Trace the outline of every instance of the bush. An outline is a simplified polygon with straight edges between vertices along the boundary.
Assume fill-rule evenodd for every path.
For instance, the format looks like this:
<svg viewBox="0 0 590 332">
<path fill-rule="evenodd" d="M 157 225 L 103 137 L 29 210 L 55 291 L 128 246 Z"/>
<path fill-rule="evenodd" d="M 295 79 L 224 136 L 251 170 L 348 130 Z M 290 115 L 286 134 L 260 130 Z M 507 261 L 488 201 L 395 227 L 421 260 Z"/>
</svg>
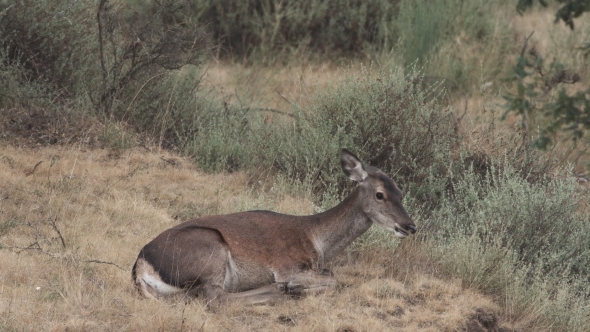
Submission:
<svg viewBox="0 0 590 332">
<path fill-rule="evenodd" d="M 174 146 L 176 114 L 192 112 L 197 106 L 199 96 L 196 92 L 200 79 L 197 69 L 180 71 L 188 66 L 194 68 L 200 65 L 210 50 L 211 44 L 204 30 L 194 25 L 178 23 L 170 20 L 170 16 L 182 9 L 185 2 L 181 0 L 163 2 L 152 1 L 144 5 L 152 8 L 153 12 L 137 11 L 126 4 L 103 0 L 97 4 L 80 1 L 32 1 L 26 0 L 14 2 L 0 13 L 0 76 L 7 79 L 0 86 L 0 105 L 7 107 L 34 106 L 42 110 L 43 115 L 76 107 L 78 113 L 93 113 L 112 121 L 120 121 L 124 126 L 158 139 L 160 144 Z"/>
<path fill-rule="evenodd" d="M 277 135 L 275 139 L 260 141 L 261 149 L 272 161 L 273 166 L 294 178 L 303 182 L 317 183 L 324 189 L 328 183 L 336 184 L 339 189 L 350 187 L 349 181 L 341 176 L 338 163 L 333 162 L 341 147 L 346 147 L 356 152 L 364 163 L 376 166 L 392 176 L 406 190 L 425 199 L 431 194 L 443 191 L 445 183 L 436 180 L 444 177 L 456 139 L 453 116 L 451 111 L 440 106 L 420 85 L 421 73 L 415 71 L 405 76 L 400 68 L 372 76 L 366 72 L 349 76 L 318 94 L 311 102 L 308 110 L 295 106 L 295 121 L 282 126 L 270 135 Z M 280 144 L 272 144 L 273 140 Z"/>
<path fill-rule="evenodd" d="M 494 27 L 493 22 L 489 18 L 490 9 L 498 4 L 483 0 L 475 1 L 447 0 L 423 1 L 401 0 L 399 7 L 399 12 L 396 23 L 398 33 L 401 38 L 401 46 L 405 63 L 409 65 L 418 59 L 420 64 L 424 64 L 430 54 L 441 46 L 441 43 L 449 41 L 462 33 L 467 40 L 476 40 L 481 41 L 493 34 Z"/>
<path fill-rule="evenodd" d="M 254 130 L 262 123 L 262 118 L 248 109 L 241 108 L 216 99 L 216 98 L 203 97 L 196 100 L 192 112 L 178 113 L 173 116 L 177 121 L 174 127 L 175 139 L 184 153 L 192 157 L 199 166 L 208 171 L 230 171 L 243 170 L 252 164 L 246 161 L 255 153 L 255 146 L 252 146 L 252 137 L 257 134 Z M 205 95 L 213 92 L 209 90 L 200 91 Z M 252 163 L 257 162 L 252 159 Z"/>
<path fill-rule="evenodd" d="M 582 312 L 590 297 L 590 246 L 590 216 L 580 207 L 587 203 L 587 199 L 574 180 L 556 176 L 552 181 L 531 183 L 508 165 L 495 162 L 495 166 L 483 177 L 470 168 L 452 178 L 453 192 L 443 197 L 440 208 L 433 212 L 430 221 L 421 228 L 438 253 L 451 275 L 460 277 L 467 285 L 497 296 L 508 307 L 516 307 L 519 314 L 534 307 L 538 317 L 554 324 L 553 328 L 570 331 L 583 329 L 588 319 Z M 568 313 L 554 311 L 558 307 L 571 309 Z"/>
<path fill-rule="evenodd" d="M 139 117 L 140 121 L 152 125 L 158 112 L 169 111 L 172 96 L 168 88 L 177 88 L 190 95 L 200 82 L 178 78 L 175 71 L 191 65 L 200 66 L 210 48 L 208 36 L 202 29 L 194 25 L 182 24 L 168 21 L 169 17 L 180 11 L 186 3 L 182 0 L 162 2 L 154 1 L 145 5 L 154 11 L 136 11 L 129 7 L 115 8 L 106 0 L 101 0 L 97 11 L 98 41 L 101 79 L 97 89 L 88 91 L 96 107 L 103 110 L 106 115 L 122 119 Z M 169 84 L 171 79 L 175 81 L 174 85 Z M 145 129 L 142 124 L 139 129 Z"/>
<path fill-rule="evenodd" d="M 500 14 L 506 5 L 513 11 L 513 3 L 504 1 L 489 1 L 481 0 L 473 1 L 451 0 L 402 0 L 399 4 L 399 10 L 395 23 L 395 30 L 400 42 L 395 50 L 406 66 L 417 62 L 419 66 L 424 66 L 427 74 L 441 76 L 453 82 L 451 88 L 469 91 L 481 84 L 480 79 L 492 80 L 501 74 L 506 65 L 505 56 L 512 46 L 512 38 L 508 30 L 509 22 Z"/>
<path fill-rule="evenodd" d="M 401 70 L 392 70 L 373 77 L 366 72 L 356 75 L 350 75 L 333 86 L 321 91 L 309 101 L 309 107 L 305 109 L 297 104 L 293 106 L 293 119 L 288 118 L 268 125 L 258 111 L 228 106 L 196 115 L 183 132 L 184 148 L 187 153 L 196 157 L 200 164 L 209 169 L 273 169 L 296 182 L 310 187 L 317 193 L 340 195 L 353 185 L 342 174 L 337 160 L 341 147 L 346 147 L 357 153 L 366 164 L 373 165 L 394 176 L 395 180 L 406 190 L 425 201 L 436 202 L 435 198 L 446 186 L 445 167 L 449 164 L 453 148 L 457 143 L 452 112 L 439 106 L 429 95 L 429 91 L 421 88 L 420 73 L 416 72 L 405 76 Z"/>
<path fill-rule="evenodd" d="M 454 193 L 444 201 L 432 222 L 441 238 L 452 238 L 454 233 L 466 236 L 477 235 L 484 247 L 495 248 L 504 248 L 517 257 L 521 268 L 526 268 L 530 278 L 571 279 L 590 276 L 590 248 L 586 245 L 590 240 L 590 223 L 587 216 L 578 212 L 578 207 L 585 199 L 578 189 L 575 179 L 555 179 L 545 184 L 541 183 L 531 184 L 517 174 L 508 166 L 497 173 L 491 172 L 482 180 L 472 171 L 468 171 L 454 182 Z"/>
<path fill-rule="evenodd" d="M 93 20 L 92 13 L 94 6 L 90 6 L 84 2 L 58 1 L 50 1 L 44 0 L 38 1 L 24 0 L 15 2 L 0 13 L 0 43 L 9 64 L 18 64 L 28 71 L 27 77 L 31 80 L 44 83 L 52 87 L 51 91 L 54 97 L 69 97 L 78 92 L 77 87 L 80 78 L 86 75 L 92 60 L 89 56 L 97 49 L 94 48 L 96 35 L 91 33 Z"/>
<path fill-rule="evenodd" d="M 4 50 L 0 50 L 0 107 L 7 108 L 17 104 L 31 105 L 32 104 L 50 104 L 49 99 L 50 94 L 47 87 L 43 82 L 37 82 L 32 78 L 34 74 L 20 63 L 16 61 L 12 61 Z"/>
<path fill-rule="evenodd" d="M 283 61 L 286 55 L 307 56 L 308 52 L 327 55 L 332 58 L 342 55 L 352 55 L 357 56 L 373 49 L 383 49 L 392 47 L 396 40 L 393 30 L 393 23 L 395 19 L 395 9 L 397 1 L 377 0 L 364 1 L 354 0 L 340 0 L 336 1 L 320 0 L 292 1 L 261 0 L 235 1 L 221 1 L 201 0 L 192 2 L 186 20 L 209 26 L 215 38 L 224 46 L 221 50 L 223 55 L 229 55 L 241 60 L 251 58 L 264 62 Z"/>
</svg>

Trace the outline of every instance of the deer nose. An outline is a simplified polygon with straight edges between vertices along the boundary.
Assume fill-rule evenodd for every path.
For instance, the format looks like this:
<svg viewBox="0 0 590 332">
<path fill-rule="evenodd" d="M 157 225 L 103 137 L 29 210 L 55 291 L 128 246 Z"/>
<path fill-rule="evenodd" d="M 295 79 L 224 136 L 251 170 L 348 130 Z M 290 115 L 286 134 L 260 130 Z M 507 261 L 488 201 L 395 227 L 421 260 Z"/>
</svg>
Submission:
<svg viewBox="0 0 590 332">
<path fill-rule="evenodd" d="M 416 226 L 412 225 L 411 225 L 407 226 L 407 227 L 411 233 L 411 234 L 415 234 L 417 230 Z"/>
</svg>

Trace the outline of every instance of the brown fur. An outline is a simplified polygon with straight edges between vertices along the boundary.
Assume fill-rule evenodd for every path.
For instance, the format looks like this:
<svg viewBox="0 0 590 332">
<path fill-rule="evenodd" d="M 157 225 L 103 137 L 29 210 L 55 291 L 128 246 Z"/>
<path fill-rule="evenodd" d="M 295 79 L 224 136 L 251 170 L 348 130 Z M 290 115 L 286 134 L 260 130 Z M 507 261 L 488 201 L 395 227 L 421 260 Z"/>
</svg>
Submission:
<svg viewBox="0 0 590 332">
<path fill-rule="evenodd" d="M 133 278 L 143 294 L 159 297 L 178 290 L 193 291 L 215 301 L 241 300 L 247 303 L 265 302 L 283 298 L 288 295 L 321 291 L 336 286 L 336 279 L 324 270 L 324 265 L 376 222 L 402 237 L 417 230 L 401 204 L 402 193 L 391 179 L 374 167 L 363 167 L 356 157 L 344 149 L 341 156 L 344 173 L 360 184 L 346 199 L 337 206 L 323 213 L 309 216 L 290 216 L 267 211 L 251 211 L 219 216 L 210 216 L 188 221 L 163 232 L 142 249 L 133 270 Z"/>
</svg>

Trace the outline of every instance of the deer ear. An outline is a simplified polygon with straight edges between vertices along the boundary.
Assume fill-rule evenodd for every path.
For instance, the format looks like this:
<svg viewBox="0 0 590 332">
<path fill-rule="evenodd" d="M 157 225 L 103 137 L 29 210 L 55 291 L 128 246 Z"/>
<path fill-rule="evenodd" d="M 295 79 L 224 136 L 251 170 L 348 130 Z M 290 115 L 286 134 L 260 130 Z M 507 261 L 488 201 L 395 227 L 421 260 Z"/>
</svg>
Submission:
<svg viewBox="0 0 590 332">
<path fill-rule="evenodd" d="M 342 149 L 341 158 L 341 165 L 344 173 L 352 180 L 356 181 L 360 183 L 363 182 L 367 178 L 368 174 L 364 169 L 362 164 L 356 156 L 346 149 Z"/>
</svg>

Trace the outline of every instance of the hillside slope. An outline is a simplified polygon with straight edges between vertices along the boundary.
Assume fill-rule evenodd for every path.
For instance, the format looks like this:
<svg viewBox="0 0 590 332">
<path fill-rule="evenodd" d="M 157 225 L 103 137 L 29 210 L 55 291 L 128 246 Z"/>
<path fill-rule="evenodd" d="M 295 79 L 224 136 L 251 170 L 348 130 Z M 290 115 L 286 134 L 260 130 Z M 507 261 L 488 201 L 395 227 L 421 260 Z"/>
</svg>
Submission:
<svg viewBox="0 0 590 332">
<path fill-rule="evenodd" d="M 140 298 L 131 284 L 130 269 L 140 248 L 161 231 L 185 219 L 207 214 L 217 214 L 254 209 L 269 209 L 286 213 L 313 213 L 312 203 L 305 199 L 292 197 L 279 187 L 253 186 L 243 173 L 223 174 L 205 174 L 180 157 L 164 152 L 151 152 L 144 149 L 129 150 L 119 156 L 113 156 L 106 150 L 58 147 L 19 149 L 5 146 L 0 149 L 0 315 L 0 330 L 49 331 L 83 330 L 240 331 L 260 330 L 317 331 L 508 331 L 497 306 L 492 300 L 463 287 L 458 282 L 437 278 L 437 267 L 418 243 L 406 240 L 394 250 L 378 249 L 357 249 L 339 257 L 334 263 L 333 270 L 341 285 L 336 292 L 271 305 L 245 306 L 233 305 L 214 312 L 206 308 L 204 301 L 175 299 L 163 302 Z"/>
</svg>

